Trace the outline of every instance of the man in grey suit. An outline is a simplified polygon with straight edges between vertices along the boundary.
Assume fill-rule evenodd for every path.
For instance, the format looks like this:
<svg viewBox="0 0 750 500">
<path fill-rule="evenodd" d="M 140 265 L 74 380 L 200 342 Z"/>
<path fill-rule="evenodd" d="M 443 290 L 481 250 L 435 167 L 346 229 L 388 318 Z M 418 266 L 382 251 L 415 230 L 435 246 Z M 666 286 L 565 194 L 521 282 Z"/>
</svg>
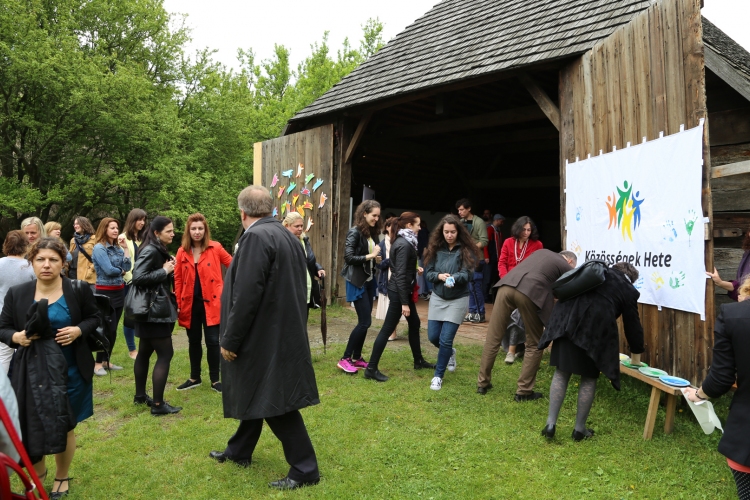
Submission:
<svg viewBox="0 0 750 500">
<path fill-rule="evenodd" d="M 535 252 L 518 265 L 496 284 L 497 292 L 482 355 L 477 392 L 483 395 L 492 388 L 491 373 L 512 313 L 515 309 L 519 310 L 526 329 L 526 350 L 515 396 L 515 401 L 535 400 L 543 397 L 541 393 L 533 391 L 537 372 L 539 368 L 543 351 L 537 348 L 544 326 L 549 318 L 554 304 L 551 286 L 560 276 L 576 266 L 577 258 L 573 252 L 563 251 L 558 254 L 546 249 L 542 249 Z"/>
</svg>

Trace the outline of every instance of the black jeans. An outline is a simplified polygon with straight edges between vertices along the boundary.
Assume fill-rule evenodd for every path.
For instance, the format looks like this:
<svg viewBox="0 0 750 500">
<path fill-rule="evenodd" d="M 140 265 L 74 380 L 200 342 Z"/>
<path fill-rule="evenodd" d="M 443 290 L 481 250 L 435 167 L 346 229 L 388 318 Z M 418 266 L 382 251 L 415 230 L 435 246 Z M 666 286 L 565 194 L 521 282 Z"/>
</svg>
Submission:
<svg viewBox="0 0 750 500">
<path fill-rule="evenodd" d="M 203 353 L 202 344 L 202 338 L 205 334 L 205 342 L 207 350 L 207 358 L 209 369 L 210 380 L 212 384 L 219 381 L 220 363 L 219 325 L 209 326 L 206 325 L 205 307 L 200 303 L 194 302 L 191 316 L 191 327 L 186 330 L 189 343 L 189 355 L 191 370 L 190 379 L 195 380 L 201 380 L 201 365 Z"/>
<path fill-rule="evenodd" d="M 368 368 L 377 369 L 380 358 L 388 342 L 387 339 L 396 328 L 400 320 L 402 313 L 402 304 L 398 294 L 388 290 L 389 306 L 381 329 L 375 341 L 368 365 Z M 415 304 L 410 299 L 408 305 L 410 313 L 406 319 L 408 324 L 408 337 L 410 346 L 415 362 L 422 360 L 420 340 L 420 320 L 418 316 Z"/>
<path fill-rule="evenodd" d="M 372 311 L 373 301 L 376 291 L 376 283 L 374 279 L 364 284 L 365 291 L 363 295 L 357 300 L 353 302 L 358 318 L 358 322 L 351 333 L 342 359 L 349 358 L 356 360 L 360 358 L 362 349 L 366 338 L 367 332 L 372 322 Z"/>
<path fill-rule="evenodd" d="M 112 342 L 110 348 L 110 354 L 113 352 L 115 343 L 117 338 L 117 329 L 123 312 L 124 306 L 119 306 L 121 307 L 115 308 L 115 314 L 113 328 L 115 329 L 114 333 L 111 337 Z M 106 357 L 105 353 L 101 352 L 96 352 L 96 363 L 102 363 L 106 361 Z"/>
</svg>

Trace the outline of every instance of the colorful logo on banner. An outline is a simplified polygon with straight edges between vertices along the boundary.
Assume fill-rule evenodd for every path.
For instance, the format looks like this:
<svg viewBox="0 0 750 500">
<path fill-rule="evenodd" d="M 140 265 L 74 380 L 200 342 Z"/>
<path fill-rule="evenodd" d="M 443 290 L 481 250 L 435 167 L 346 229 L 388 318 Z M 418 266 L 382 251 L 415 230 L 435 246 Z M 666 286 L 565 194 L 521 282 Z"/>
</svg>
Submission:
<svg viewBox="0 0 750 500">
<path fill-rule="evenodd" d="M 640 224 L 642 215 L 641 210 L 641 206 L 646 198 L 639 199 L 640 193 L 638 190 L 633 195 L 633 185 L 627 181 L 624 181 L 622 190 L 619 186 L 615 187 L 618 194 L 617 198 L 614 192 L 608 197 L 606 203 L 609 216 L 609 223 L 608 230 L 613 228 L 620 230 L 623 240 L 627 238 L 633 242 L 633 232 L 637 229 Z"/>
</svg>

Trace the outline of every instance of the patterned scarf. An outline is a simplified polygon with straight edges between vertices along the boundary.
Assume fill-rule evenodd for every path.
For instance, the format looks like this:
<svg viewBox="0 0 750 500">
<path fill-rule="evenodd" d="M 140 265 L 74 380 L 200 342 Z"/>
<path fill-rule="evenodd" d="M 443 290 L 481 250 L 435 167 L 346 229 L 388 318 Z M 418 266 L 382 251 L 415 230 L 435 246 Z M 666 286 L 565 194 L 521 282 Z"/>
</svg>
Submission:
<svg viewBox="0 0 750 500">
<path fill-rule="evenodd" d="M 418 244 L 418 239 L 416 234 L 410 229 L 406 228 L 398 230 L 398 235 L 404 237 L 414 248 L 417 252 Z"/>
</svg>

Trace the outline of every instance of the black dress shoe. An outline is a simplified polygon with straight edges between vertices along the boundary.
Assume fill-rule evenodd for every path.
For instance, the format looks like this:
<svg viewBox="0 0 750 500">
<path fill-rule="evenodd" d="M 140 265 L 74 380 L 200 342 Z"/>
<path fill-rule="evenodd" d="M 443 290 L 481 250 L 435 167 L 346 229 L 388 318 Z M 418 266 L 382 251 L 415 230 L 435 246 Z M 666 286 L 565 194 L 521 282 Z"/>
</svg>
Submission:
<svg viewBox="0 0 750 500">
<path fill-rule="evenodd" d="M 552 439 L 554 437 L 556 429 L 556 425 L 547 425 L 542 429 L 541 434 L 548 439 Z"/>
<path fill-rule="evenodd" d="M 183 408 L 176 406 L 171 406 L 168 402 L 164 401 L 159 406 L 154 403 L 151 407 L 151 415 L 165 415 L 178 413 Z"/>
<path fill-rule="evenodd" d="M 379 382 L 384 382 L 390 379 L 383 374 L 376 368 L 372 368 L 368 367 L 364 372 L 364 379 L 371 379 L 375 380 Z M 279 480 L 282 481 L 284 480 Z"/>
<path fill-rule="evenodd" d="M 486 395 L 487 391 L 488 391 L 493 388 L 492 384 L 491 383 L 484 387 L 477 387 L 477 393 L 482 395 Z"/>
<path fill-rule="evenodd" d="M 251 460 L 247 459 L 235 460 L 227 456 L 224 452 L 218 451 L 212 451 L 209 453 L 209 457 L 215 460 L 220 463 L 223 463 L 227 461 L 234 463 L 242 467 L 249 467 L 251 464 Z"/>
<path fill-rule="evenodd" d="M 414 369 L 416 370 L 425 368 L 430 369 L 434 369 L 436 365 L 428 362 L 423 358 L 418 361 L 414 361 Z"/>
<path fill-rule="evenodd" d="M 537 400 L 543 398 L 543 394 L 538 392 L 533 392 L 530 394 L 525 395 L 515 394 L 514 399 L 516 402 L 531 401 Z"/>
<path fill-rule="evenodd" d="M 593 429 L 586 429 L 586 431 L 585 432 L 581 432 L 574 430 L 572 434 L 572 438 L 577 442 L 593 437 L 595 433 Z"/>
<path fill-rule="evenodd" d="M 150 407 L 153 405 L 153 399 L 147 395 L 144 395 L 140 396 L 136 395 L 133 400 L 134 404 L 144 404 Z"/>
<path fill-rule="evenodd" d="M 288 477 L 269 483 L 269 487 L 281 490 L 292 490 L 307 486 L 312 486 L 318 484 L 320 480 L 319 478 L 311 481 L 307 481 L 299 482 L 292 479 Z"/>
</svg>

